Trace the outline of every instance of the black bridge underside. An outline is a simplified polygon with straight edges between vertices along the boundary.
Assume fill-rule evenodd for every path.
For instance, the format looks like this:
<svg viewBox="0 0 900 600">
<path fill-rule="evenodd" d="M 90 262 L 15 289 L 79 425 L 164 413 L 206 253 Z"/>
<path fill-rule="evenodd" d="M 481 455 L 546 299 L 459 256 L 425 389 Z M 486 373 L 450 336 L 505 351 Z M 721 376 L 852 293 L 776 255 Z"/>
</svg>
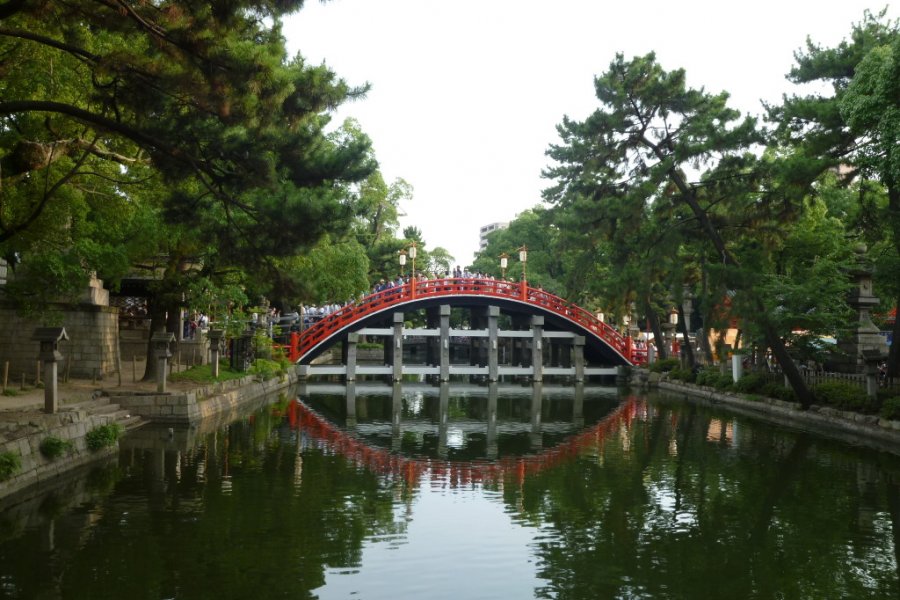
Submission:
<svg viewBox="0 0 900 600">
<path fill-rule="evenodd" d="M 529 317 L 533 315 L 544 316 L 544 331 L 569 331 L 585 337 L 585 347 L 584 351 L 586 363 L 591 366 L 616 366 L 629 364 L 625 358 L 605 341 L 588 329 L 555 313 L 530 303 L 491 296 L 441 296 L 418 299 L 393 304 L 349 324 L 326 339 L 301 359 L 301 364 L 307 364 L 335 344 L 346 339 L 348 334 L 367 327 L 389 328 L 393 326 L 393 313 L 398 312 L 414 312 L 418 310 L 448 305 L 454 308 L 472 308 L 492 306 L 498 306 L 502 314 Z"/>
</svg>

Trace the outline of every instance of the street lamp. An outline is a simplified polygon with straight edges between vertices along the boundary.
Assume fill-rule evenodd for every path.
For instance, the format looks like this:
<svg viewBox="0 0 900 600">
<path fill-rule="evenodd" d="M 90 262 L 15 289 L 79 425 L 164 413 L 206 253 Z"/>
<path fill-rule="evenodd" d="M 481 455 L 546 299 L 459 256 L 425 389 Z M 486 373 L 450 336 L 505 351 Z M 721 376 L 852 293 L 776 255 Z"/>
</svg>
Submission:
<svg viewBox="0 0 900 600">
<path fill-rule="evenodd" d="M 400 275 L 402 280 L 404 274 L 404 268 L 406 264 L 407 258 L 407 252 L 405 249 L 401 249 L 398 254 L 399 254 Z"/>
<path fill-rule="evenodd" d="M 411 268 L 411 278 L 415 279 L 416 275 L 415 264 L 417 253 L 416 241 L 412 241 L 410 246 L 408 250 L 408 255 L 412 261 Z"/>
<path fill-rule="evenodd" d="M 499 256 L 500 260 L 501 274 L 501 279 L 505 281 L 505 275 L 508 264 L 508 258 L 509 258 L 508 254 L 504 252 Z"/>
<path fill-rule="evenodd" d="M 522 264 L 522 280 L 527 281 L 526 269 L 527 259 L 527 247 L 524 245 L 518 249 L 519 255 L 519 259 Z"/>
</svg>

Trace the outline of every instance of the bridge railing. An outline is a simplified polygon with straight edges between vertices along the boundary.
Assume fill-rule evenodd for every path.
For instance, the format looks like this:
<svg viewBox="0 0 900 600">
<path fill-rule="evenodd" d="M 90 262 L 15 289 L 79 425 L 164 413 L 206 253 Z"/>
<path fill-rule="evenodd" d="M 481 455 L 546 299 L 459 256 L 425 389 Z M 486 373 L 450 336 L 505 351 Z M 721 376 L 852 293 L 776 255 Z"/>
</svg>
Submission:
<svg viewBox="0 0 900 600">
<path fill-rule="evenodd" d="M 348 305 L 332 313 L 303 331 L 296 349 L 292 347 L 290 357 L 292 361 L 298 360 L 333 334 L 354 322 L 398 304 L 419 299 L 464 295 L 494 297 L 522 302 L 539 307 L 579 325 L 601 339 L 628 360 L 632 360 L 631 349 L 624 338 L 613 328 L 588 311 L 540 288 L 531 287 L 524 283 L 514 283 L 490 279 L 470 278 L 443 278 L 437 279 L 419 280 L 368 295 L 355 304 Z"/>
</svg>

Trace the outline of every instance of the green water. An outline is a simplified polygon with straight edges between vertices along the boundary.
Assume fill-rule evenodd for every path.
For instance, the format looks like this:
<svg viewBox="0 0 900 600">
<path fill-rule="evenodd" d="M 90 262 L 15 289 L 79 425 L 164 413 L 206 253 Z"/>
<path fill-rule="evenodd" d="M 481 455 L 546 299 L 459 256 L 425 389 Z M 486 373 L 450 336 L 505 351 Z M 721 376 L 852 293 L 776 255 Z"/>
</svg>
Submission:
<svg viewBox="0 0 900 600">
<path fill-rule="evenodd" d="M 615 389 L 434 387 L 406 385 L 402 388 L 324 388 L 279 400 L 233 423 L 205 423 L 191 430 L 140 429 L 122 440 L 119 458 L 26 501 L 5 505 L 0 523 L 0 597 L 121 599 L 334 598 L 563 598 L 570 599 L 637 598 L 897 598 L 900 593 L 895 539 L 900 531 L 900 457 L 658 396 L 618 395 Z"/>
</svg>

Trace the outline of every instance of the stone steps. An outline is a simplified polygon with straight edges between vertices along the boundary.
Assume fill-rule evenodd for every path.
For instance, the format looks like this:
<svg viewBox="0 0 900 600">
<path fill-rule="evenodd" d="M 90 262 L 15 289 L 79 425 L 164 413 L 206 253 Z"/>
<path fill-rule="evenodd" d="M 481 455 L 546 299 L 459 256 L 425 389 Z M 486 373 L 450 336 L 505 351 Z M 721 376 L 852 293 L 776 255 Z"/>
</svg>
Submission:
<svg viewBox="0 0 900 600">
<path fill-rule="evenodd" d="M 132 429 L 145 423 L 139 415 L 132 415 L 129 410 L 123 408 L 118 404 L 112 403 L 108 397 L 99 397 L 89 401 L 65 406 L 69 410 L 78 410 L 82 411 L 87 415 L 108 417 L 109 421 L 117 423 L 125 430 Z"/>
</svg>

